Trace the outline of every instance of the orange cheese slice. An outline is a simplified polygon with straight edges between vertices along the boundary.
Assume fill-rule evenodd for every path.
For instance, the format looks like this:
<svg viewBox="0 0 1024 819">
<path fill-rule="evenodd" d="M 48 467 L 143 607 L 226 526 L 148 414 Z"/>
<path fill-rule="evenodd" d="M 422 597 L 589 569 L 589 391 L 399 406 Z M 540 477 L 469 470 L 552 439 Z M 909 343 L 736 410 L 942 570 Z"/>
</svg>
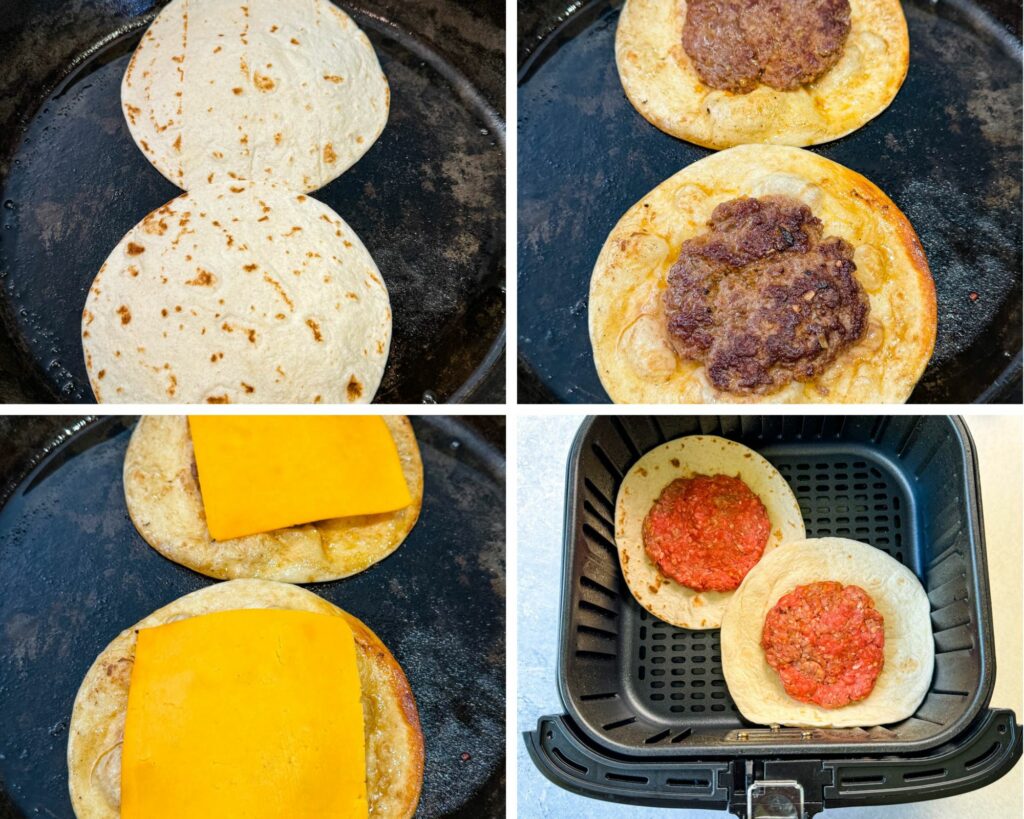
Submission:
<svg viewBox="0 0 1024 819">
<path fill-rule="evenodd" d="M 377 416 L 206 416 L 190 416 L 189 421 L 208 530 L 216 541 L 327 519 L 391 512 L 411 504 L 411 496 L 403 474 L 397 447 L 383 419 Z"/>
<path fill-rule="evenodd" d="M 244 817 L 248 819 L 367 817 L 364 724 L 354 636 L 342 617 L 292 610 L 250 609 L 207 614 L 139 631 L 132 673 L 122 751 L 121 819 Z"/>
</svg>

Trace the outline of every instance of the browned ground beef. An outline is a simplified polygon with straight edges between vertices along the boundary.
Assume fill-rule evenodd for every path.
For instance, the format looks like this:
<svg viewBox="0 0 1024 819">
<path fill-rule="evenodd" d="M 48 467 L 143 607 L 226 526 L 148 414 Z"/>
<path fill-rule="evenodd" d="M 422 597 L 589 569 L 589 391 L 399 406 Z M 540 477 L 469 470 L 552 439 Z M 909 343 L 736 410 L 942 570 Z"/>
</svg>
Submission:
<svg viewBox="0 0 1024 819">
<path fill-rule="evenodd" d="M 692 61 L 701 80 L 709 87 L 747 94 L 761 83 L 780 90 L 794 90 L 819 78 L 840 59 L 850 28 L 850 8 L 848 0 L 689 0 L 682 35 L 683 48 Z"/>
<path fill-rule="evenodd" d="M 822 238 L 822 224 L 802 202 L 786 196 L 732 199 L 716 207 L 708 224 L 709 231 L 685 242 L 678 258 L 670 270 L 664 300 L 670 338 L 679 356 L 704 363 L 709 380 L 719 389 L 737 393 L 768 393 L 793 381 L 806 381 L 823 372 L 839 353 L 857 340 L 865 330 L 869 307 L 867 297 L 854 275 L 853 247 L 839 237 Z"/>
</svg>

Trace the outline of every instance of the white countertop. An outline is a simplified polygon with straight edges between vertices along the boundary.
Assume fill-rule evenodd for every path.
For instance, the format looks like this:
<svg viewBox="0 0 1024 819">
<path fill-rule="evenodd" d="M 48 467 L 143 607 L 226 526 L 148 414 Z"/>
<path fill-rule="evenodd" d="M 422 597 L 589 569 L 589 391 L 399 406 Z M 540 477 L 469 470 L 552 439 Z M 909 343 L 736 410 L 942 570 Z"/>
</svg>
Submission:
<svg viewBox="0 0 1024 819">
<path fill-rule="evenodd" d="M 554 682 L 556 676 L 565 474 L 568 451 L 583 416 L 522 416 L 518 420 L 518 550 L 517 567 L 518 611 L 518 727 L 520 732 L 535 729 L 538 716 L 563 712 Z M 1022 451 L 1021 419 L 979 416 L 966 419 L 978 451 L 998 664 L 991 705 L 1012 708 L 1020 721 L 1022 717 L 1022 585 L 1021 576 L 1022 529 L 1021 506 Z M 517 744 L 518 816 L 531 817 L 585 816 L 589 819 L 687 817 L 691 819 L 721 819 L 729 814 L 717 811 L 671 811 L 622 806 L 577 796 L 550 783 L 535 768 L 520 737 Z M 835 809 L 820 815 L 842 819 L 942 819 L 975 816 L 997 819 L 1021 816 L 1024 768 L 1020 762 L 1010 773 L 987 787 L 951 798 L 895 806 Z"/>
</svg>

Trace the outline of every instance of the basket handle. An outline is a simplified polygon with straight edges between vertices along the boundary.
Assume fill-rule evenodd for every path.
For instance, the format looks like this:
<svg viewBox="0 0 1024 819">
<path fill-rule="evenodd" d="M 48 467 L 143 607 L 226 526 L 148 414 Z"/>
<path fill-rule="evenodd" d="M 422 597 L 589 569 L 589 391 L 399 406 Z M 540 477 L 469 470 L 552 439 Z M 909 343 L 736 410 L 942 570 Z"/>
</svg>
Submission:
<svg viewBox="0 0 1024 819">
<path fill-rule="evenodd" d="M 953 741 L 930 750 L 900 758 L 799 758 L 708 760 L 638 758 L 634 761 L 602 750 L 584 736 L 567 716 L 543 716 L 536 730 L 523 735 L 530 757 L 547 779 L 576 794 L 607 801 L 657 807 L 729 810 L 741 818 L 747 815 L 748 788 L 763 786 L 752 795 L 791 796 L 799 786 L 803 815 L 808 819 L 826 808 L 876 804 L 894 804 L 945 797 L 982 787 L 1006 774 L 1022 756 L 1022 730 L 1010 709 L 991 709 L 983 712 L 966 732 Z"/>
</svg>

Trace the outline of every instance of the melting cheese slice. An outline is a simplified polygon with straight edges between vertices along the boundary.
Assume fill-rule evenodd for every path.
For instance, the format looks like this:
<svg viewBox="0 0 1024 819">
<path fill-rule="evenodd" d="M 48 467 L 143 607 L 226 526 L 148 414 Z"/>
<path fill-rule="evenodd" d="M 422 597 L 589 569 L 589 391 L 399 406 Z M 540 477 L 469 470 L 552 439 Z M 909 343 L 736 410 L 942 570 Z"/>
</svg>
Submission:
<svg viewBox="0 0 1024 819">
<path fill-rule="evenodd" d="M 364 727 L 354 639 L 347 622 L 341 617 L 291 610 L 251 609 L 206 614 L 139 631 L 130 685 L 122 755 L 121 819 L 210 818 L 278 819 L 282 817 L 367 817 Z"/>
<path fill-rule="evenodd" d="M 208 529 L 216 541 L 322 520 L 395 511 L 412 503 L 395 443 L 383 419 L 377 416 L 207 416 L 190 416 L 189 421 Z"/>
</svg>

